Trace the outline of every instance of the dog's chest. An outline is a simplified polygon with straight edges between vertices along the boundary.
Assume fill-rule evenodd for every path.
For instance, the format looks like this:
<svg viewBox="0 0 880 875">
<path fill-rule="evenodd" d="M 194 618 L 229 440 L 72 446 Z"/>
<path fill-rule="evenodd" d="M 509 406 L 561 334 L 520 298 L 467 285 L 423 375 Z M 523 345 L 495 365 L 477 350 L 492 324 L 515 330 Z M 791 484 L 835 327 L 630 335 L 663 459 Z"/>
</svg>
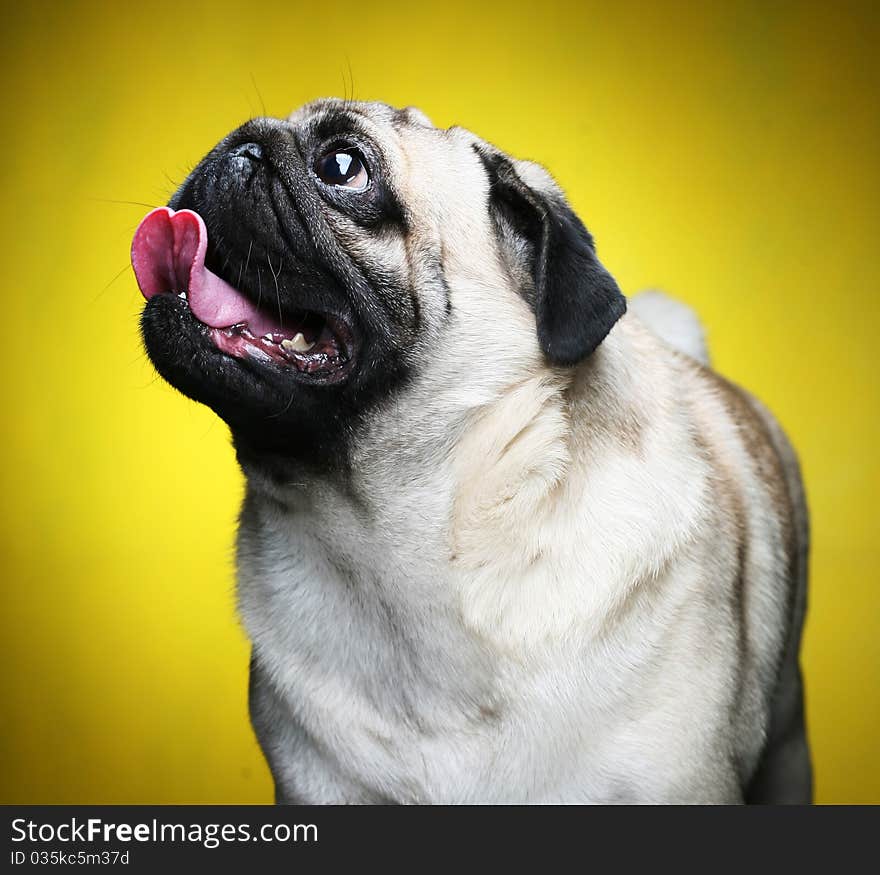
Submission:
<svg viewBox="0 0 880 875">
<path fill-rule="evenodd" d="M 640 642 L 623 635 L 594 647 L 570 644 L 530 654 L 504 653 L 474 638 L 454 621 L 455 613 L 437 593 L 453 591 L 424 547 L 422 568 L 435 570 L 424 578 L 406 577 L 410 595 L 434 589 L 433 604 L 413 598 L 393 605 L 378 597 L 375 580 L 358 580 L 333 568 L 307 538 L 296 546 L 264 551 L 262 562 L 243 560 L 240 570 L 242 615 L 277 704 L 271 747 L 277 758 L 272 768 L 277 782 L 289 781 L 291 797 L 314 802 L 379 801 L 421 802 L 548 801 L 612 801 L 632 798 L 634 775 L 652 783 L 660 777 L 657 763 L 682 744 L 662 704 L 677 701 L 660 683 L 648 690 L 640 672 L 620 669 L 648 661 L 653 642 L 643 633 Z M 377 558 L 370 567 L 384 574 L 386 594 L 395 564 Z"/>
<path fill-rule="evenodd" d="M 274 704 L 270 739 L 261 739 L 278 783 L 290 782 L 292 797 L 311 801 L 603 801 L 631 799 L 638 790 L 675 784 L 674 771 L 693 771 L 694 759 L 713 756 L 706 746 L 725 696 L 724 662 L 695 661 L 690 657 L 708 622 L 699 611 L 710 610 L 717 625 L 720 607 L 691 599 L 684 610 L 679 592 L 700 569 L 669 566 L 674 586 L 655 578 L 651 590 L 639 596 L 639 611 L 610 611 L 601 594 L 625 590 L 613 573 L 615 566 L 632 573 L 632 562 L 609 562 L 609 538 L 593 534 L 549 539 L 541 561 L 525 569 L 482 564 L 466 578 L 449 554 L 449 500 L 441 488 L 419 491 L 419 500 L 401 502 L 399 514 L 387 501 L 381 525 L 366 523 L 351 503 L 322 494 L 320 501 L 293 515 L 260 500 L 246 501 L 239 532 L 239 605 Z"/>
<path fill-rule="evenodd" d="M 435 654 L 431 666 L 414 666 L 403 653 L 410 647 L 409 641 L 362 642 L 357 659 L 364 671 L 335 663 L 317 664 L 311 648 L 277 648 L 265 639 L 257 644 L 259 657 L 271 665 L 272 684 L 284 725 L 275 727 L 276 762 L 272 763 L 276 781 L 289 782 L 290 797 L 309 802 L 437 802 L 582 801 L 615 799 L 626 792 L 613 770 L 612 728 L 600 715 L 615 706 L 584 678 L 571 678 L 562 695 L 560 680 L 572 665 L 497 663 L 490 668 L 479 655 L 442 663 Z"/>
</svg>

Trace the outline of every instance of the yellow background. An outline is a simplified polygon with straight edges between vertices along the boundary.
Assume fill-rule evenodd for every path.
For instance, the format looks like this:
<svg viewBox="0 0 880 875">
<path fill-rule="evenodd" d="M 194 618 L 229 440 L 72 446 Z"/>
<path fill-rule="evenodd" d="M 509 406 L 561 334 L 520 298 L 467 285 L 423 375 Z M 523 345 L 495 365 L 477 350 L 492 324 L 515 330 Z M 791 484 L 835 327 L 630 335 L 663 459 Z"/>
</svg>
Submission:
<svg viewBox="0 0 880 875">
<path fill-rule="evenodd" d="M 878 500 L 878 207 L 880 203 L 877 21 L 868 4 L 593 2 L 418 3 L 174 2 L 164 3 L 5 3 L 3 10 L 2 304 L 2 651 L 0 655 L 0 802 L 118 802 L 269 801 L 272 787 L 245 713 L 248 648 L 233 611 L 232 542 L 241 482 L 223 423 L 157 380 L 138 340 L 139 295 L 127 264 L 130 236 L 147 207 L 163 203 L 193 164 L 232 127 L 263 109 L 276 116 L 316 96 L 339 94 L 420 106 L 440 125 L 464 124 L 508 151 L 548 164 L 597 238 L 600 255 L 627 292 L 660 285 L 695 306 L 705 321 L 718 369 L 758 393 L 782 419 L 804 461 L 814 529 L 811 602 L 804 657 L 818 801 L 880 803 L 880 622 Z"/>
</svg>

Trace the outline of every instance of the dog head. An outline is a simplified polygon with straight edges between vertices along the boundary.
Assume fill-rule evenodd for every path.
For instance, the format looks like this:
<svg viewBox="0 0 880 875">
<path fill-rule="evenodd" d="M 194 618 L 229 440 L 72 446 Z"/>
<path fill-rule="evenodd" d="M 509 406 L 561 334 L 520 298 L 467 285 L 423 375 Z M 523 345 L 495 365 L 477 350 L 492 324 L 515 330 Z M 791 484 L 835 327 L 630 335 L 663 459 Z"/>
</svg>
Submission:
<svg viewBox="0 0 880 875">
<path fill-rule="evenodd" d="M 131 250 L 135 272 L 147 300 L 141 323 L 146 348 L 159 373 L 185 394 L 210 406 L 229 424 L 240 456 L 294 460 L 325 466 L 342 459 L 361 427 L 393 398 L 428 399 L 453 389 L 459 407 L 482 404 L 498 386 L 538 367 L 571 368 L 591 355 L 626 309 L 616 282 L 597 260 L 592 238 L 547 173 L 537 165 L 512 159 L 462 128 L 436 129 L 420 111 L 331 99 L 311 103 L 284 120 L 261 118 L 245 123 L 208 152 L 165 207 L 150 214 L 138 230 Z"/>
</svg>

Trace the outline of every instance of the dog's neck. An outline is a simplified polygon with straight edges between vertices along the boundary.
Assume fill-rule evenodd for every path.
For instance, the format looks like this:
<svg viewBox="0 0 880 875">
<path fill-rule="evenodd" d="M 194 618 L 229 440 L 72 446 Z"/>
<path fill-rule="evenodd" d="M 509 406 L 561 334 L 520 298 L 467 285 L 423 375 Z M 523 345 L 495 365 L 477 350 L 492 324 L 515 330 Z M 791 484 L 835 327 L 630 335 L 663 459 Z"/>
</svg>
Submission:
<svg viewBox="0 0 880 875">
<path fill-rule="evenodd" d="M 375 678 L 420 678 L 396 690 L 437 690 L 439 708 L 447 707 L 451 678 L 468 678 L 466 691 L 452 683 L 456 695 L 485 703 L 485 687 L 499 658 L 539 655 L 599 631 L 625 595 L 663 563 L 665 552 L 686 538 L 702 497 L 703 485 L 690 469 L 678 471 L 657 443 L 658 430 L 673 442 L 687 439 L 670 419 L 669 379 L 646 372 L 644 362 L 658 363 L 656 355 L 641 356 L 640 345 L 653 343 L 638 325 L 624 320 L 588 362 L 566 373 L 539 367 L 479 406 L 453 408 L 448 397 L 427 393 L 422 404 L 392 404 L 354 455 L 350 477 L 272 486 L 251 475 L 239 535 L 240 602 L 245 623 L 257 648 L 268 647 L 276 654 L 316 654 L 335 663 L 327 674 L 359 678 L 365 698 Z M 638 519 L 615 519 L 621 491 L 629 497 Z M 661 501 L 667 513 L 662 521 L 652 519 L 649 510 Z M 654 465 L 664 467 L 664 477 L 651 475 Z M 653 426 L 662 417 L 664 430 Z"/>
</svg>

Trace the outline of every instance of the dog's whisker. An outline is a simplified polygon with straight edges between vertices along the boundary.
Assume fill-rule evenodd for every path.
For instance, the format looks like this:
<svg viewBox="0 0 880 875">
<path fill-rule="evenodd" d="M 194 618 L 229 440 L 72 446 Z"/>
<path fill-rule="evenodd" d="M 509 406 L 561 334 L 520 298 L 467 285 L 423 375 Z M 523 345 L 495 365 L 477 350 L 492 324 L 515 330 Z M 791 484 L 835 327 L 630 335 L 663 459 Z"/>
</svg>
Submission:
<svg viewBox="0 0 880 875">
<path fill-rule="evenodd" d="M 159 205 L 143 202 L 130 200 L 103 198 L 101 197 L 87 196 L 87 199 L 92 201 L 117 205 L 125 205 L 145 207 L 149 209 L 153 209 Z"/>
<path fill-rule="evenodd" d="M 252 238 L 249 245 L 245 265 L 244 271 L 244 275 L 247 276 L 253 245 L 253 238 Z"/>
<path fill-rule="evenodd" d="M 350 58 L 346 53 L 346 63 L 348 68 L 350 84 L 351 88 L 351 94 L 350 103 L 355 103 L 355 89 L 353 76 L 353 72 L 351 64 Z"/>
<path fill-rule="evenodd" d="M 255 90 L 259 99 L 263 117 L 267 117 L 268 115 L 267 109 L 261 93 L 256 81 L 254 73 L 250 71 L 250 77 Z"/>
<path fill-rule="evenodd" d="M 267 262 L 275 284 L 276 294 L 278 309 L 279 323 L 283 326 L 282 305 L 280 295 L 280 290 L 278 282 L 278 278 L 283 267 L 283 256 L 280 262 L 277 275 L 272 265 L 270 255 L 267 249 L 266 256 Z"/>
<path fill-rule="evenodd" d="M 266 419 L 273 419 L 278 418 L 286 414 L 292 405 L 294 400 L 296 396 L 296 391 L 292 391 L 290 398 L 284 408 L 276 413 L 267 415 Z"/>
<path fill-rule="evenodd" d="M 126 263 L 102 289 L 96 294 L 92 300 L 93 303 L 97 302 L 107 291 L 110 287 L 122 277 L 131 267 L 130 263 Z"/>
</svg>

